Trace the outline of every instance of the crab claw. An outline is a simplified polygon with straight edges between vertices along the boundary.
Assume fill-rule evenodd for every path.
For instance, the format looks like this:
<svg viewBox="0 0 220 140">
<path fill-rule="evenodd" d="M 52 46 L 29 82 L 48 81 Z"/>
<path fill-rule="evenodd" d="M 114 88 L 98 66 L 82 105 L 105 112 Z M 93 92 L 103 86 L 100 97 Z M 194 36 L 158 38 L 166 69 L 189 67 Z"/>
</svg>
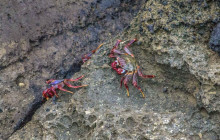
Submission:
<svg viewBox="0 0 220 140">
<path fill-rule="evenodd" d="M 111 62 L 111 67 L 120 75 L 126 72 L 127 71 L 121 68 L 116 67 L 118 66 L 118 61 L 117 60 L 115 61 L 112 63 Z"/>
<path fill-rule="evenodd" d="M 47 88 L 49 89 L 44 90 L 42 96 L 43 94 L 43 97 L 47 99 L 47 100 L 54 95 L 54 91 L 53 93 L 52 88 Z"/>
</svg>

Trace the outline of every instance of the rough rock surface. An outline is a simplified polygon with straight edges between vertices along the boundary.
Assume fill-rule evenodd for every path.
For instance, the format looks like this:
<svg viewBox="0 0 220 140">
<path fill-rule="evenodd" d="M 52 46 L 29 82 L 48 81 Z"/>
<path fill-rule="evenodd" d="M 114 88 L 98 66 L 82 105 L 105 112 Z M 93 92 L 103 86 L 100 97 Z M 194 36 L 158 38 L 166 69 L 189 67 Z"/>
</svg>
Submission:
<svg viewBox="0 0 220 140">
<path fill-rule="evenodd" d="M 42 91 L 46 88 L 45 81 L 50 78 L 60 79 L 65 78 L 70 78 L 73 73 L 80 70 L 80 63 L 82 55 L 89 52 L 97 47 L 101 43 L 111 38 L 128 26 L 131 20 L 140 8 L 144 0 L 138 1 L 102 0 L 63 0 L 59 1 L 55 0 L 23 0 L 15 1 L 1 0 L 0 7 L 0 93 L 0 139 L 8 137 L 13 132 L 13 128 L 19 128 L 23 122 L 30 120 L 30 117 L 42 103 Z"/>
<path fill-rule="evenodd" d="M 219 136 L 219 113 L 208 113 L 205 108 L 199 108 L 195 97 L 191 94 L 185 91 L 171 85 L 167 85 L 159 80 L 161 71 L 155 71 L 155 68 L 159 68 L 154 64 L 145 65 L 145 73 L 157 75 L 157 78 L 144 80 L 139 78 L 139 84 L 146 94 L 146 98 L 142 98 L 142 96 L 137 89 L 130 85 L 130 97 L 127 97 L 125 88 L 119 89 L 120 77 L 109 67 L 110 61 L 107 55 L 114 43 L 107 42 L 93 58 L 83 65 L 81 71 L 75 74 L 73 78 L 77 77 L 84 74 L 86 78 L 82 82 L 81 84 L 89 84 L 89 86 L 85 88 L 73 90 L 74 95 L 66 94 L 62 92 L 58 92 L 61 96 L 55 104 L 51 100 L 47 102 L 37 111 L 32 120 L 23 128 L 12 135 L 11 139 L 84 139 L 165 139 L 206 139 L 217 140 Z M 170 75 L 176 78 L 176 82 L 185 74 L 186 82 L 191 82 L 195 84 L 198 82 L 191 74 L 184 73 L 179 70 L 169 69 L 173 72 L 163 75 Z M 137 43 L 131 46 L 140 48 L 144 46 Z M 168 88 L 167 94 L 163 92 L 164 86 Z M 167 69 L 169 67 L 165 67 L 163 70 Z M 141 53 L 139 49 L 135 54 L 138 52 Z"/>
<path fill-rule="evenodd" d="M 220 111 L 219 101 L 220 95 L 220 65 L 219 56 L 209 48 L 209 41 L 212 28 L 216 25 L 216 22 L 219 22 L 220 6 L 220 2 L 218 1 L 211 2 L 199 1 L 190 1 L 186 2 L 182 1 L 168 1 L 167 0 L 168 4 L 164 4 L 163 2 L 154 2 L 148 1 L 144 8 L 146 10 L 142 12 L 132 24 L 132 28 L 131 33 L 138 32 L 141 28 L 142 34 L 139 38 L 146 44 L 142 49 L 155 54 L 154 56 L 156 63 L 168 65 L 176 69 L 187 70 L 189 74 L 191 74 L 200 82 L 201 86 L 199 86 L 199 92 L 193 92 L 194 96 L 200 99 L 202 106 L 206 108 L 208 112 L 215 111 Z M 186 85 L 179 85 L 178 88 L 183 88 L 187 91 L 192 93 L 193 88 L 189 88 L 186 86 L 193 86 L 193 83 L 188 84 L 181 80 L 181 79 L 185 80 L 184 74 L 179 82 Z M 149 30 L 148 25 L 150 25 L 153 24 L 154 30 L 154 34 Z M 137 26 L 137 23 L 142 23 L 140 24 L 144 26 Z M 167 81 L 166 77 L 164 80 Z"/>
<path fill-rule="evenodd" d="M 74 78 L 83 74 L 86 75 L 82 82 L 77 84 L 90 84 L 85 88 L 73 90 L 74 95 L 66 94 L 63 92 L 59 92 L 60 97 L 54 105 L 51 99 L 38 109 L 30 122 L 26 124 L 23 128 L 15 132 L 9 139 L 116 139 L 196 139 L 203 139 L 218 140 L 220 136 L 220 110 L 219 106 L 220 102 L 220 81 L 219 56 L 209 48 L 209 41 L 212 29 L 219 21 L 220 2 L 216 1 L 208 1 L 162 0 L 158 1 L 150 0 L 142 5 L 142 9 L 124 32 L 114 38 L 108 39 L 100 50 L 87 62 L 82 66 L 81 71 L 72 76 Z M 157 75 L 155 79 L 143 79 L 139 78 L 139 84 L 145 93 L 147 98 L 143 98 L 137 89 L 130 84 L 130 97 L 127 97 L 125 88 L 120 89 L 120 76 L 109 67 L 112 61 L 108 56 L 110 50 L 118 38 L 125 41 L 123 45 L 133 38 L 139 38 L 138 42 L 130 47 L 133 52 L 144 73 Z"/>
</svg>

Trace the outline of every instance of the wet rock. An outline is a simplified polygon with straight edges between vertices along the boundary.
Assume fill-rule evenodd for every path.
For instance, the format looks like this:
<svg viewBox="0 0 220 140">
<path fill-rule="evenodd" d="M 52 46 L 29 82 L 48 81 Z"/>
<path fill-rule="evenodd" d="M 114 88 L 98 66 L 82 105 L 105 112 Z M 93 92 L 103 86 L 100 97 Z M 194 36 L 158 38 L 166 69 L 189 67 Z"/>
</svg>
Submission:
<svg viewBox="0 0 220 140">
<path fill-rule="evenodd" d="M 216 27 L 213 29 L 210 39 L 209 44 L 211 49 L 216 52 L 219 53 L 220 56 L 220 23 L 218 23 Z"/>
</svg>

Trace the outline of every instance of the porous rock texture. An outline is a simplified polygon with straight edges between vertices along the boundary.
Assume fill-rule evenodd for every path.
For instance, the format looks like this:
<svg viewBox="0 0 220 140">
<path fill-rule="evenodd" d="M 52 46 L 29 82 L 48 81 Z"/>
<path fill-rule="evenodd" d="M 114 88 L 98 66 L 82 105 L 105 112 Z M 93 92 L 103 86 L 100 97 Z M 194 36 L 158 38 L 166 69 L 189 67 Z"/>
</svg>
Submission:
<svg viewBox="0 0 220 140">
<path fill-rule="evenodd" d="M 80 71 L 73 75 L 73 79 L 84 74 L 86 78 L 76 84 L 87 84 L 90 86 L 79 89 L 73 89 L 74 95 L 67 94 L 63 92 L 59 92 L 60 96 L 55 104 L 52 100 L 48 101 L 37 110 L 31 121 L 27 123 L 24 127 L 14 133 L 9 139 L 116 139 L 191 139 L 218 140 L 220 136 L 220 75 L 220 58 L 216 52 L 212 51 L 209 47 L 209 41 L 212 30 L 219 21 L 220 1 L 211 1 L 159 0 L 161 1 L 148 0 L 142 7 L 136 17 L 131 21 L 130 26 L 114 38 L 109 38 L 95 55 L 90 60 L 83 64 Z M 130 97 L 127 97 L 125 88 L 120 88 L 120 76 L 116 72 L 111 69 L 110 65 L 113 60 L 108 57 L 109 52 L 118 39 L 123 40 L 120 47 L 122 49 L 125 44 L 134 37 L 139 40 L 130 47 L 137 61 L 143 70 L 143 73 L 157 75 L 152 79 L 139 79 L 138 83 L 146 95 L 146 98 L 142 98 L 141 93 L 129 83 Z"/>
</svg>

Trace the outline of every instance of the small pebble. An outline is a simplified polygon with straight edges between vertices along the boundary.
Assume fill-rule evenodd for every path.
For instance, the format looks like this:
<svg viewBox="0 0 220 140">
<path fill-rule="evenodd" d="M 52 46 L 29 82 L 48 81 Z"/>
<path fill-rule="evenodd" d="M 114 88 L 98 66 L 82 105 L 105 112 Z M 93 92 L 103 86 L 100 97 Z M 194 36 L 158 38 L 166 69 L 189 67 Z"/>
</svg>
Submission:
<svg viewBox="0 0 220 140">
<path fill-rule="evenodd" d="M 154 26 L 155 25 L 151 24 L 147 26 L 148 29 L 153 35 L 154 31 Z"/>
<path fill-rule="evenodd" d="M 166 6 L 168 4 L 169 3 L 165 0 L 163 2 L 162 0 L 162 5 Z"/>
<path fill-rule="evenodd" d="M 137 44 L 137 45 L 141 45 L 142 43 L 142 41 L 138 41 Z"/>
<path fill-rule="evenodd" d="M 26 85 L 23 83 L 19 83 L 19 87 L 24 87 Z"/>
<path fill-rule="evenodd" d="M 167 93 L 168 91 L 168 87 L 164 87 L 163 89 L 163 93 Z"/>
<path fill-rule="evenodd" d="M 49 112 L 51 110 L 48 108 L 46 108 L 46 112 Z"/>
<path fill-rule="evenodd" d="M 142 33 L 143 31 L 143 29 L 140 25 L 139 30 L 139 32 Z"/>
</svg>

